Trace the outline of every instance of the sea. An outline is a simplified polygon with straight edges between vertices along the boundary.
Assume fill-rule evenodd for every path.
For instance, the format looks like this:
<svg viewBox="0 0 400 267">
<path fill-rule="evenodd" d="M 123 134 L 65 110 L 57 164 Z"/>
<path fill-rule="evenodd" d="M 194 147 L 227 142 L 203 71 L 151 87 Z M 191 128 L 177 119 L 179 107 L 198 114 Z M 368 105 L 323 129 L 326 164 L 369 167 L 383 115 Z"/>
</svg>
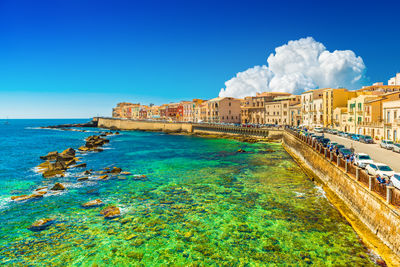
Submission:
<svg viewBox="0 0 400 267">
<path fill-rule="evenodd" d="M 207 138 L 188 135 L 168 134 L 157 132 L 121 131 L 119 135 L 111 135 L 107 137 L 110 141 L 101 152 L 77 153 L 81 163 L 87 163 L 87 169 L 70 169 L 64 177 L 44 178 L 34 168 L 42 162 L 39 157 L 53 151 L 62 151 L 70 147 L 76 149 L 84 144 L 86 137 L 108 130 L 95 128 L 85 128 L 86 132 L 39 128 L 45 126 L 89 121 L 88 120 L 0 120 L 0 265 L 5 266 L 310 266 L 375 266 L 377 256 L 367 249 L 353 229 L 326 197 L 323 189 L 312 182 L 279 143 L 246 143 L 229 139 Z M 37 188 L 53 185 L 58 182 L 67 188 L 63 191 L 50 191 L 41 199 L 19 202 L 12 201 L 11 196 L 30 194 Z M 93 173 L 117 166 L 132 175 L 116 175 L 105 180 L 98 180 L 95 173 L 85 181 L 76 180 L 84 176 L 83 171 L 91 169 Z M 110 204 L 121 208 L 121 216 L 113 219 L 105 219 L 99 212 Z M 45 218 L 52 218 L 54 222 L 42 231 L 34 231 L 29 227 L 36 221 Z M 106 204 L 102 207 L 83 208 L 82 204 L 99 198 Z M 136 175 L 145 175 L 146 179 L 137 179 Z M 238 153 L 239 148 L 247 152 Z"/>
</svg>

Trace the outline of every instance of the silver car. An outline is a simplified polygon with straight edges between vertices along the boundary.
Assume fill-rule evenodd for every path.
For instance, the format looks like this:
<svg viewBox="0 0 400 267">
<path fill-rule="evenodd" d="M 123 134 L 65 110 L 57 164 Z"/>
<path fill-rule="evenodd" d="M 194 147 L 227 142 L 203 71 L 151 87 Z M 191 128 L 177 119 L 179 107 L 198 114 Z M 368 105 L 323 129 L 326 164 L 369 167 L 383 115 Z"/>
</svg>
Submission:
<svg viewBox="0 0 400 267">
<path fill-rule="evenodd" d="M 400 143 L 394 143 L 393 146 L 393 151 L 399 153 L 400 153 Z"/>
<path fill-rule="evenodd" d="M 382 140 L 380 144 L 381 147 L 389 150 L 393 149 L 393 142 L 389 140 Z"/>
</svg>

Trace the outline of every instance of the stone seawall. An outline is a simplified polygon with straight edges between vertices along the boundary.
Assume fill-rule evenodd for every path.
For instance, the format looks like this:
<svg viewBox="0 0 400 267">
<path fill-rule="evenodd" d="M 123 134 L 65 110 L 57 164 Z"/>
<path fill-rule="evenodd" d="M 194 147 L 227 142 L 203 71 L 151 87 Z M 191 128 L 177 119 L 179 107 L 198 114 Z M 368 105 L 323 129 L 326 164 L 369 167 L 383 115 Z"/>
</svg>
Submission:
<svg viewBox="0 0 400 267">
<path fill-rule="evenodd" d="M 98 127 L 105 128 L 123 130 L 132 130 L 153 131 L 176 132 L 185 132 L 189 133 L 192 132 L 192 123 L 180 123 L 158 122 L 140 121 L 119 119 L 107 118 L 98 118 Z"/>
<path fill-rule="evenodd" d="M 399 263 L 400 247 L 400 217 L 399 210 L 395 207 L 389 204 L 381 197 L 364 186 L 328 160 L 309 146 L 293 135 L 286 131 L 283 135 L 283 144 L 290 154 L 306 165 L 321 181 L 324 184 L 338 196 L 344 203 L 364 225 L 397 255 L 390 255 L 390 252 L 386 251 L 381 247 L 374 247 L 377 252 L 384 258 L 386 253 L 386 260 L 395 265 Z M 351 214 L 346 214 L 346 217 L 351 220 Z M 372 239 L 372 246 L 379 246 L 379 244 L 374 243 Z"/>
</svg>

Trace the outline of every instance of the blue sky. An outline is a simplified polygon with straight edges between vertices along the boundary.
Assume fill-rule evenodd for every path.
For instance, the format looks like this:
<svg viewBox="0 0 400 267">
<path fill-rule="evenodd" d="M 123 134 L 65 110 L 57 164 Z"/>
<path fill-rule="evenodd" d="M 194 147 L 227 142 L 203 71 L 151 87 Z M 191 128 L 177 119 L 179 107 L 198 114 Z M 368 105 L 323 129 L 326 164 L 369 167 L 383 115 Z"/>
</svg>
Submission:
<svg viewBox="0 0 400 267">
<path fill-rule="evenodd" d="M 224 83 L 236 74 L 256 65 L 266 64 L 267 57 L 276 47 L 300 38 L 310 36 L 322 43 L 331 51 L 350 49 L 363 58 L 370 82 L 386 81 L 400 70 L 400 41 L 398 12 L 400 5 L 394 1 L 284 1 L 187 1 L 102 1 L 68 0 L 34 1 L 0 0 L 0 117 L 19 118 L 87 117 L 98 115 L 110 115 L 112 107 L 119 101 L 125 101 L 160 104 L 166 102 L 197 98 L 209 99 L 217 96 Z"/>
</svg>

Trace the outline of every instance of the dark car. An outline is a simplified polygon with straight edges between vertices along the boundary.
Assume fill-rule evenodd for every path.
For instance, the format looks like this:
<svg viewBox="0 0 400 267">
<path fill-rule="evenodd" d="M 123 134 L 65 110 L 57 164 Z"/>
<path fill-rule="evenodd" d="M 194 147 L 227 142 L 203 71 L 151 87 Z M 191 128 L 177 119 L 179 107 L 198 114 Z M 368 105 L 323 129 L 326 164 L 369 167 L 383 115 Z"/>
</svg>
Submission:
<svg viewBox="0 0 400 267">
<path fill-rule="evenodd" d="M 359 141 L 365 143 L 370 144 L 374 143 L 374 142 L 371 136 L 361 136 Z"/>
<path fill-rule="evenodd" d="M 327 146 L 327 145 L 330 141 L 330 139 L 328 138 L 322 138 L 318 140 L 320 141 L 319 142 L 325 147 Z"/>
<path fill-rule="evenodd" d="M 335 145 L 334 149 L 336 149 L 340 150 L 341 148 L 345 148 L 345 146 L 341 144 L 336 144 L 338 145 Z"/>
<path fill-rule="evenodd" d="M 339 150 L 339 155 L 343 158 L 345 158 L 350 157 L 353 153 L 353 151 L 347 148 L 342 148 L 340 149 Z"/>
</svg>

